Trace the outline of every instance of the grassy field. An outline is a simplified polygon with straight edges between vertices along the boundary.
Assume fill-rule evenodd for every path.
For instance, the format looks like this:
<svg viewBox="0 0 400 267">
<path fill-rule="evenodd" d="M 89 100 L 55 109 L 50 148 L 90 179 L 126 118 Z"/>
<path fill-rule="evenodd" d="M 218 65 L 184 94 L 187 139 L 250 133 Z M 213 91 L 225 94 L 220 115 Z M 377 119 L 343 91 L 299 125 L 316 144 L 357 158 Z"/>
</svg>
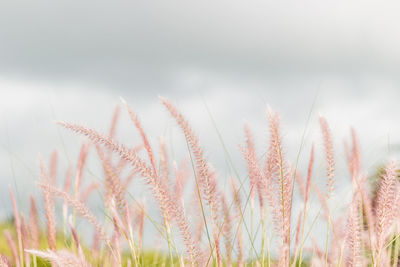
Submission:
<svg viewBox="0 0 400 267">
<path fill-rule="evenodd" d="M 398 266 L 400 246 L 398 238 L 400 217 L 400 191 L 398 163 L 394 161 L 388 162 L 378 173 L 375 186 L 363 169 L 360 148 L 356 132 L 351 130 L 351 139 L 345 147 L 346 158 L 337 159 L 330 129 L 324 117 L 319 118 L 323 148 L 318 155 L 324 154 L 324 175 L 315 175 L 316 147 L 303 148 L 307 155 L 308 167 L 300 171 L 297 162 L 289 162 L 285 156 L 279 114 L 268 109 L 269 136 L 267 144 L 255 144 L 251 130 L 245 125 L 243 134 L 245 138 L 238 150 L 243 155 L 243 164 L 247 169 L 247 177 L 232 177 L 226 188 L 222 188 L 218 171 L 213 168 L 194 129 L 173 104 L 164 98 L 159 99 L 183 133 L 188 156 L 183 162 L 176 162 L 173 152 L 168 150 L 164 140 L 160 137 L 158 147 L 151 143 L 136 114 L 122 102 L 142 140 L 137 146 L 129 147 L 119 143 L 115 138 L 120 109 L 116 107 L 108 134 L 102 134 L 93 129 L 66 122 L 57 122 L 60 126 L 85 138 L 74 166 L 66 170 L 57 170 L 57 153 L 53 153 L 49 161 L 40 158 L 41 179 L 36 185 L 43 191 L 40 199 L 31 198 L 29 212 L 21 211 L 17 205 L 12 188 L 10 188 L 10 203 L 14 210 L 13 219 L 0 225 L 2 235 L 0 245 L 0 266 L 107 266 L 337 266 Z M 349 182 L 352 186 L 352 196 L 346 210 L 339 215 L 333 211 L 335 189 L 337 185 L 336 160 L 347 163 Z M 154 207 L 131 197 L 128 189 L 133 180 L 139 180 L 147 185 L 148 194 L 155 203 Z M 83 174 L 87 161 L 92 155 L 100 161 L 103 175 L 101 182 L 88 180 Z M 103 201 L 103 216 L 92 211 L 88 199 L 97 191 Z M 310 205 L 310 196 L 319 201 L 319 211 L 315 217 L 314 205 Z M 92 231 L 76 231 L 78 222 L 86 224 Z M 316 231 L 315 222 L 324 222 L 325 231 Z M 144 236 L 144 227 L 150 227 L 154 236 Z M 294 201 L 299 201 L 301 211 L 293 212 Z M 316 180 L 324 180 L 325 188 L 318 187 Z M 38 201 L 43 201 L 43 210 L 38 210 Z M 55 174 L 65 172 L 62 179 Z"/>
</svg>

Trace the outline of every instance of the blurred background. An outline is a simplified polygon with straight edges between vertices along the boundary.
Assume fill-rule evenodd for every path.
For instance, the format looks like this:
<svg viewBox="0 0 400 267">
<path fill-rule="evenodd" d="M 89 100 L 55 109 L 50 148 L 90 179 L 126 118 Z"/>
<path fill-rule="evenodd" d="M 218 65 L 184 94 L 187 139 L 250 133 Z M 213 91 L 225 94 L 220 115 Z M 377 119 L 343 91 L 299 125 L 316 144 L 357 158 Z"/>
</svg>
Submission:
<svg viewBox="0 0 400 267">
<path fill-rule="evenodd" d="M 138 115 L 153 145 L 158 150 L 158 136 L 164 136 L 168 146 L 184 157 L 187 153 L 182 135 L 158 100 L 159 95 L 169 98 L 185 114 L 198 134 L 208 157 L 217 170 L 223 184 L 232 173 L 232 164 L 243 176 L 247 170 L 237 145 L 244 142 L 243 124 L 247 122 L 255 135 L 259 155 L 266 151 L 268 138 L 267 105 L 281 114 L 285 153 L 289 160 L 295 161 L 303 140 L 305 145 L 300 152 L 300 167 L 307 163 L 311 141 L 316 141 L 317 156 L 323 160 L 317 165 L 316 183 L 325 184 L 322 141 L 318 123 L 318 115 L 326 116 L 333 133 L 338 172 L 338 196 L 349 192 L 342 190 L 349 181 L 344 155 L 343 140 L 350 137 L 350 126 L 354 127 L 361 138 L 364 172 L 374 173 L 379 165 L 397 154 L 400 138 L 400 15 L 400 1 L 356 1 L 166 1 L 14 1 L 2 0 L 0 7 L 0 218 L 8 217 L 11 210 L 8 185 L 16 189 L 18 201 L 23 208 L 27 207 L 29 194 L 40 194 L 34 183 L 40 179 L 39 153 L 48 164 L 52 150 L 57 150 L 59 157 L 58 181 L 61 186 L 68 165 L 75 166 L 83 138 L 54 125 L 56 120 L 78 123 L 104 132 L 108 130 L 114 109 L 122 96 Z M 132 146 L 141 140 L 123 108 L 117 131 L 117 139 Z M 98 159 L 94 156 L 84 171 L 87 180 L 102 174 Z M 149 193 L 133 189 L 132 194 L 139 198 Z"/>
</svg>

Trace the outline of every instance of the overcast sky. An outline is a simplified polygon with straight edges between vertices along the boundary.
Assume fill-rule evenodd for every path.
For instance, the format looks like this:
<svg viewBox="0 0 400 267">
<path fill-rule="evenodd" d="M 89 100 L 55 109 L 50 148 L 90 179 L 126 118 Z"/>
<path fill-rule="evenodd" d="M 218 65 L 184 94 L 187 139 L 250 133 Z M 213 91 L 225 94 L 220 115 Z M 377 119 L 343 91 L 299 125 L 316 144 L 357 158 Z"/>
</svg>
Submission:
<svg viewBox="0 0 400 267">
<path fill-rule="evenodd" d="M 244 174 L 244 166 L 237 145 L 243 141 L 243 123 L 248 122 L 256 136 L 260 154 L 265 150 L 267 123 L 265 113 L 267 103 L 281 114 L 284 142 L 288 157 L 293 160 L 299 148 L 309 112 L 313 112 L 306 133 L 305 162 L 311 141 L 316 140 L 320 158 L 322 153 L 318 122 L 319 113 L 326 117 L 333 131 L 340 178 L 346 181 L 344 165 L 343 139 L 349 137 L 349 127 L 353 125 L 359 133 L 362 145 L 365 170 L 369 172 L 386 159 L 395 156 L 400 142 L 400 72 L 400 2 L 396 1 L 174 1 L 43 1 L 14 1 L 2 0 L 0 6 L 0 201 L 2 216 L 10 209 L 7 184 L 18 188 L 18 197 L 23 207 L 30 192 L 37 194 L 34 184 L 39 178 L 38 153 L 48 162 L 51 150 L 58 149 L 61 167 L 59 174 L 62 180 L 66 165 L 75 163 L 82 138 L 57 127 L 52 121 L 61 120 L 79 123 L 105 131 L 109 125 L 113 110 L 122 96 L 139 115 L 155 147 L 158 143 L 158 136 L 166 135 L 176 147 L 184 148 L 182 136 L 159 102 L 157 95 L 166 96 L 181 109 L 196 129 L 208 156 L 222 177 L 230 175 L 226 158 L 206 106 L 210 111 L 238 169 Z M 140 140 L 126 115 L 123 111 L 118 138 L 130 144 L 135 144 Z"/>
</svg>

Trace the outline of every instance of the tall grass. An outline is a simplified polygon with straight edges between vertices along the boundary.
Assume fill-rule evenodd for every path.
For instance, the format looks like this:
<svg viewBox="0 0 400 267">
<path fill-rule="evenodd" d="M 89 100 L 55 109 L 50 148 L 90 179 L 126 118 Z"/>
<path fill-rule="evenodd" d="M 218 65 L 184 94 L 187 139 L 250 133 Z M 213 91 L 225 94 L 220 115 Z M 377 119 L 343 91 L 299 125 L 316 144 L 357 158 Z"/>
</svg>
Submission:
<svg viewBox="0 0 400 267">
<path fill-rule="evenodd" d="M 59 126 L 85 137 L 75 167 L 70 167 L 66 172 L 63 188 L 57 187 L 57 153 L 52 154 L 49 166 L 40 157 L 41 180 L 36 183 L 43 193 L 44 211 L 39 211 L 36 204 L 38 200 L 31 196 L 29 216 L 20 211 L 11 188 L 10 193 L 14 214 L 12 222 L 3 226 L 4 239 L 8 246 L 1 245 L 0 266 L 44 266 L 48 264 L 55 266 L 264 266 L 397 266 L 400 249 L 399 233 L 400 211 L 400 187 L 398 165 L 395 161 L 389 162 L 381 172 L 377 190 L 372 186 L 366 173 L 362 168 L 360 147 L 356 134 L 353 129 L 351 141 L 345 145 L 346 159 L 338 159 L 335 155 L 332 136 L 327 121 L 320 117 L 322 149 L 321 153 L 325 153 L 326 173 L 321 177 L 314 170 L 316 148 L 312 145 L 304 181 L 301 171 L 285 157 L 284 142 L 281 133 L 279 113 L 267 109 L 266 120 L 269 124 L 268 144 L 257 145 L 248 126 L 244 128 L 244 141 L 239 147 L 248 176 L 230 178 L 231 188 L 222 188 L 221 177 L 208 160 L 200 139 L 188 121 L 169 100 L 160 98 L 162 104 L 182 131 L 188 151 L 188 158 L 181 163 L 176 162 L 161 136 L 158 148 L 153 147 L 138 117 L 123 100 L 124 105 L 142 140 L 134 147 L 128 147 L 114 139 L 121 109 L 116 107 L 108 134 L 102 134 L 92 128 L 65 122 L 58 122 Z M 337 200 L 333 198 L 336 181 L 335 166 L 337 160 L 347 163 L 352 190 L 352 200 L 347 204 L 348 209 L 335 217 L 332 207 Z M 142 179 L 157 204 L 159 216 L 153 216 L 152 206 L 132 196 L 129 190 L 129 185 L 133 179 Z M 85 178 L 84 171 L 87 159 L 95 151 L 101 164 L 104 178 L 101 183 L 93 181 L 82 182 Z M 87 199 L 95 192 L 100 192 L 104 205 L 104 219 L 92 211 Z M 86 232 L 76 231 L 77 221 L 86 220 L 94 232 L 92 243 Z M 309 203 L 312 194 L 320 201 L 320 212 L 309 211 L 316 206 Z M 327 188 L 321 190 L 317 185 L 316 179 L 326 179 Z M 314 223 L 322 221 L 326 222 L 326 232 L 322 231 Z M 144 227 L 152 227 L 153 236 L 144 236 Z M 299 201 L 301 208 L 300 212 L 293 210 L 294 201 Z M 259 155 L 260 151 L 267 151 L 263 156 Z M 62 220 L 57 218 L 58 214 L 62 214 Z M 298 190 L 300 197 L 294 195 Z M 42 213 L 45 219 L 42 225 Z M 152 250 L 148 244 L 153 244 Z"/>
</svg>

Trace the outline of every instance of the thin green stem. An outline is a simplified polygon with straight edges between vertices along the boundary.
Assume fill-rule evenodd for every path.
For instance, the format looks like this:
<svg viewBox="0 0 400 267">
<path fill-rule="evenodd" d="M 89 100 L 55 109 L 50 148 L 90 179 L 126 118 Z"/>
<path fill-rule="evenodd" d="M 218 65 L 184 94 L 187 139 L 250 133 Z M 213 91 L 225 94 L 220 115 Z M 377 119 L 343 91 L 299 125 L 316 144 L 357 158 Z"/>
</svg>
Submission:
<svg viewBox="0 0 400 267">
<path fill-rule="evenodd" d="M 395 242 L 394 249 L 394 255 L 393 260 L 394 258 L 393 265 L 394 267 L 398 266 L 398 257 L 399 255 L 400 243 L 397 238 L 396 238 L 394 242 Z M 395 232 L 398 232 L 398 228 L 397 226 L 397 231 Z"/>
<path fill-rule="evenodd" d="M 169 253 L 170 261 L 171 266 L 174 267 L 174 262 L 172 248 L 173 250 L 172 245 L 170 233 L 170 229 L 169 225 L 167 221 L 165 221 L 165 225 L 167 238 L 168 244 Z"/>
<path fill-rule="evenodd" d="M 254 226 L 254 199 L 249 200 L 251 201 L 251 242 L 254 242 L 254 228 L 253 230 Z M 250 254 L 251 262 L 251 266 L 253 266 L 253 247 L 252 245 Z M 251 190 L 250 193 L 251 195 Z"/>
<path fill-rule="evenodd" d="M 327 229 L 325 249 L 325 266 L 329 266 L 327 265 L 328 263 L 328 255 L 329 239 L 329 235 L 331 220 L 330 215 L 328 215 Z"/>
</svg>

